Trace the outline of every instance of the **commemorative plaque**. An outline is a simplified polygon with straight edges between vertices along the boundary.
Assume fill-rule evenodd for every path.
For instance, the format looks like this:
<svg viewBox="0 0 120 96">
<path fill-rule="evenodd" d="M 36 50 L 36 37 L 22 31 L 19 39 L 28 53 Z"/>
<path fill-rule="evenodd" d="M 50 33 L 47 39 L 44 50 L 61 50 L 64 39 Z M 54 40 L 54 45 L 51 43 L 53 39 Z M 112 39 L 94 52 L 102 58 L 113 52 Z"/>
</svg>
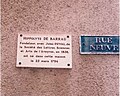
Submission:
<svg viewBox="0 0 120 96">
<path fill-rule="evenodd" d="M 83 54 L 119 54 L 119 39 L 120 37 L 118 36 L 81 36 L 80 39 L 80 53 Z"/>
<path fill-rule="evenodd" d="M 44 35 L 22 34 L 18 34 L 18 38 L 17 55 L 17 62 L 16 67 L 30 67 L 47 68 L 72 68 L 72 43 L 71 39 L 72 39 L 70 35 L 64 35 L 66 34 L 58 35 Z"/>
</svg>

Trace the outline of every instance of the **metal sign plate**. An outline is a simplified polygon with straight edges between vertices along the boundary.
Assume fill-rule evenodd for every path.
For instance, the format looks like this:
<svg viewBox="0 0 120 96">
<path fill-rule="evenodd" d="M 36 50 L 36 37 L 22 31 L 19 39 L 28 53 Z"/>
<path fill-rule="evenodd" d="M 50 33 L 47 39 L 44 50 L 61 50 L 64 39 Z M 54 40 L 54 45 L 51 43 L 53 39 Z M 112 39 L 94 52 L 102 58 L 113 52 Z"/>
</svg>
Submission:
<svg viewBox="0 0 120 96">
<path fill-rule="evenodd" d="M 66 34 L 58 35 L 36 35 L 18 34 L 18 38 L 17 55 L 17 62 L 16 66 L 19 67 L 32 67 L 49 68 L 72 68 L 72 43 L 71 39 L 72 39 L 70 35 L 64 35 Z"/>
<path fill-rule="evenodd" d="M 119 39 L 120 37 L 118 36 L 81 36 L 80 39 L 80 53 L 83 54 L 119 54 Z"/>
</svg>

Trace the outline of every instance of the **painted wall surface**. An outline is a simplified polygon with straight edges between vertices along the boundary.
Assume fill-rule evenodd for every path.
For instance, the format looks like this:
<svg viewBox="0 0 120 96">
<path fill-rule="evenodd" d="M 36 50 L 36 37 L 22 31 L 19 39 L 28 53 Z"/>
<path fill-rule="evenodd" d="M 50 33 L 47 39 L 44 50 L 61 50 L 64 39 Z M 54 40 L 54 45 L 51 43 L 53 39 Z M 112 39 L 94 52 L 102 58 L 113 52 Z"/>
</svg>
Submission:
<svg viewBox="0 0 120 96">
<path fill-rule="evenodd" d="M 2 16 L 2 38 L 1 36 L 2 44 L 2 63 L 1 67 L 2 85 L 2 96 L 118 96 L 118 78 L 119 78 L 118 74 L 119 56 L 117 55 L 79 55 L 79 37 L 81 34 L 96 35 L 119 35 L 118 28 L 118 13 L 119 5 L 118 0 L 1 0 Z M 29 34 L 67 34 L 72 34 L 73 62 L 73 69 L 50 69 L 28 68 L 15 68 L 16 63 L 17 41 L 17 34 L 21 32 Z"/>
</svg>

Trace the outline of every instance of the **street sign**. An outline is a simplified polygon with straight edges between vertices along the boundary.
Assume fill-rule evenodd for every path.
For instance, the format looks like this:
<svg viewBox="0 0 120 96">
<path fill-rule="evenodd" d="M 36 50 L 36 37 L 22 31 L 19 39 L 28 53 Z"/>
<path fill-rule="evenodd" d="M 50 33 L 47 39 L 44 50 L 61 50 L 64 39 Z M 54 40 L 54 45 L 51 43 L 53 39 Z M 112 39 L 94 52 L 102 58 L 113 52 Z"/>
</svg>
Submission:
<svg viewBox="0 0 120 96">
<path fill-rule="evenodd" d="M 80 39 L 80 53 L 83 54 L 119 54 L 119 39 L 120 37 L 118 36 L 81 36 Z"/>
</svg>

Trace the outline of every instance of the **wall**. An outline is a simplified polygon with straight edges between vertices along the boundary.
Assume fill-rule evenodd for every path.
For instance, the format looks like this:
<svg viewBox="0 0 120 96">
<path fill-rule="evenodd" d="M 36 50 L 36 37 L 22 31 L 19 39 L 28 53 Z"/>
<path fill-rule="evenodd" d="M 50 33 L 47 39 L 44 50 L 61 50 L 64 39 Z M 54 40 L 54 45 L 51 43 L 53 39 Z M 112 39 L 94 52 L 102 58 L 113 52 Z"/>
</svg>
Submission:
<svg viewBox="0 0 120 96">
<path fill-rule="evenodd" d="M 2 0 L 1 6 L 2 10 L 1 15 L 2 13 L 2 35 L 1 39 L 2 41 L 2 63 L 1 67 L 2 77 L 2 96 L 118 96 L 118 75 L 119 55 L 79 55 L 79 37 L 81 34 L 96 35 L 119 35 L 118 28 L 118 11 L 119 5 L 118 0 Z M 28 68 L 15 68 L 16 63 L 17 39 L 17 34 L 21 32 L 29 34 L 29 33 L 50 34 L 63 34 L 67 33 L 72 35 L 73 53 L 73 69 L 50 69 Z"/>
</svg>

